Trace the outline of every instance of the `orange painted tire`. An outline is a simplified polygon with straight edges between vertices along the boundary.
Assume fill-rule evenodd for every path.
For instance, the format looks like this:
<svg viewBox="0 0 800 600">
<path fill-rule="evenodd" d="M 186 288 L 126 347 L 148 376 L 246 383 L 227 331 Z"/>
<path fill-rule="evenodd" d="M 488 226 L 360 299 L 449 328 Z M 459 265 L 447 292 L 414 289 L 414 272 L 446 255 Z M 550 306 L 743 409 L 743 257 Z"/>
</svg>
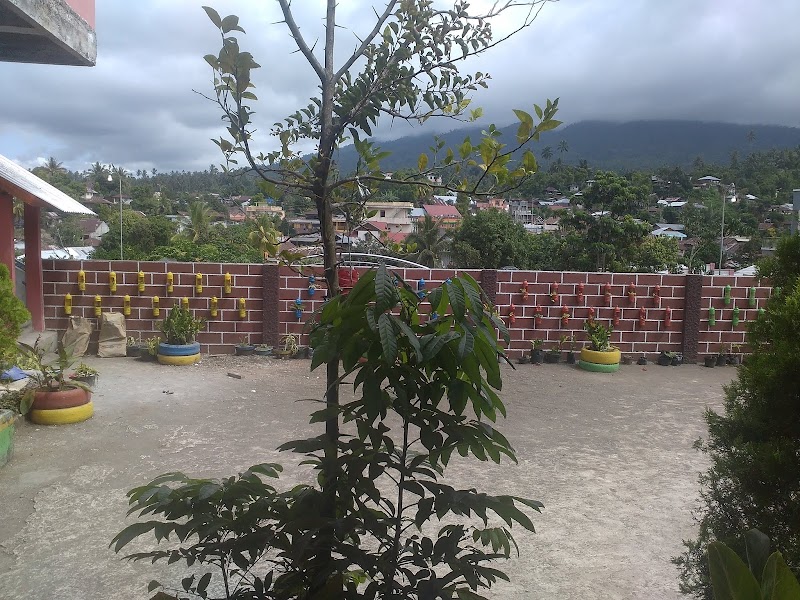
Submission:
<svg viewBox="0 0 800 600">
<path fill-rule="evenodd" d="M 81 388 L 67 388 L 63 390 L 53 391 L 35 391 L 34 400 L 31 410 L 50 410 L 71 408 L 87 404 L 91 398 L 91 393 Z"/>
</svg>

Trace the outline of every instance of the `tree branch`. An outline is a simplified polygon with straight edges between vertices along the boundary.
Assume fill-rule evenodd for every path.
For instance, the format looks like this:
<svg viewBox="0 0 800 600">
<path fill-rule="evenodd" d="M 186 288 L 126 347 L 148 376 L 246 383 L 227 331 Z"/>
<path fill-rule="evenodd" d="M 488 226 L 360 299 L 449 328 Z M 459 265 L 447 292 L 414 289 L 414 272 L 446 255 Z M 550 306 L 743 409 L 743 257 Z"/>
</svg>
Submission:
<svg viewBox="0 0 800 600">
<path fill-rule="evenodd" d="M 293 17 L 290 6 L 289 0 L 277 0 L 280 6 L 286 23 L 297 46 L 300 51 L 304 56 L 317 74 L 321 82 L 325 82 L 325 72 L 322 66 L 306 43 Z"/>
<path fill-rule="evenodd" d="M 374 28 L 364 39 L 359 47 L 338 70 L 334 76 L 334 82 L 337 82 L 348 71 L 359 57 L 361 57 L 371 42 L 379 32 L 383 25 L 392 13 L 392 12 L 398 0 L 390 0 L 384 12 L 379 18 Z"/>
</svg>

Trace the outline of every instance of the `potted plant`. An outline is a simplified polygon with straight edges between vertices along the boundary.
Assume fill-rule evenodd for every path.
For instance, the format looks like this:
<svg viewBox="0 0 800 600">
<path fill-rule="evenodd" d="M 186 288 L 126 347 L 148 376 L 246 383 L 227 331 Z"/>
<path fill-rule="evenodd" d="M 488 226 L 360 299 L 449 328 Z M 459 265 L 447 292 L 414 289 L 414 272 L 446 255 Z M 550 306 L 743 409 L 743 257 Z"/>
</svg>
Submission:
<svg viewBox="0 0 800 600">
<path fill-rule="evenodd" d="M 741 364 L 741 357 L 740 353 L 741 349 L 741 344 L 735 343 L 730 343 L 728 349 L 726 360 L 727 364 L 736 365 Z"/>
<path fill-rule="evenodd" d="M 249 343 L 247 334 L 243 334 L 240 339 L 239 343 L 234 348 L 235 355 L 240 356 L 249 356 L 253 354 L 255 350 L 256 346 Z"/>
<path fill-rule="evenodd" d="M 258 356 L 271 356 L 273 349 L 273 347 L 265 344 L 260 344 L 255 346 L 254 353 Z"/>
<path fill-rule="evenodd" d="M 531 364 L 542 364 L 543 360 L 543 352 L 542 350 L 543 340 L 539 339 L 534 339 L 531 343 L 532 348 L 531 355 Z"/>
<path fill-rule="evenodd" d="M 679 366 L 682 362 L 682 358 L 680 354 L 676 352 L 662 351 L 658 359 L 658 364 L 662 366 Z"/>
<path fill-rule="evenodd" d="M 723 347 L 720 347 L 717 353 L 716 358 L 716 366 L 722 366 L 726 365 L 727 361 L 727 356 L 725 352 Z"/>
<path fill-rule="evenodd" d="M 545 353 L 544 360 L 549 364 L 555 364 L 560 362 L 561 354 L 561 341 L 555 343 L 551 349 Z"/>
<path fill-rule="evenodd" d="M 717 362 L 717 355 L 708 355 L 704 357 L 704 363 L 705 367 L 712 368 L 716 366 Z"/>
<path fill-rule="evenodd" d="M 561 340 L 562 346 L 565 342 L 569 344 L 569 350 L 566 354 L 566 362 L 569 364 L 575 364 L 575 346 L 576 342 L 574 334 L 569 336 L 561 336 Z"/>
<path fill-rule="evenodd" d="M 642 354 L 637 360 L 637 365 L 647 365 L 648 361 L 646 355 Z"/>
<path fill-rule="evenodd" d="M 297 353 L 299 348 L 296 336 L 293 334 L 287 334 L 281 337 L 281 343 L 279 348 L 273 349 L 273 354 L 275 357 L 283 359 L 292 357 Z"/>
<path fill-rule="evenodd" d="M 99 374 L 97 370 L 81 362 L 75 370 L 69 377 L 73 381 L 80 381 L 92 387 L 96 384 Z"/>
<path fill-rule="evenodd" d="M 40 347 L 38 338 L 33 347 L 20 343 L 22 350 L 35 366 L 29 373 L 35 385 L 26 389 L 25 403 L 30 405 L 29 417 L 34 423 L 46 425 L 77 423 L 89 419 L 93 414 L 93 404 L 91 400 L 91 388 L 85 383 L 65 378 L 65 374 L 74 361 L 65 348 L 62 342 L 58 341 L 56 357 L 52 360 L 46 359 L 47 350 Z"/>
<path fill-rule="evenodd" d="M 152 337 L 144 340 L 140 343 L 140 351 L 139 360 L 144 361 L 157 361 L 158 350 L 160 339 L 157 337 Z"/>
<path fill-rule="evenodd" d="M 130 336 L 126 338 L 126 356 L 131 357 L 139 357 L 141 352 L 141 346 L 140 342 L 137 342 L 136 338 Z"/>
<path fill-rule="evenodd" d="M 158 344 L 157 358 L 159 363 L 169 365 L 187 365 L 192 364 L 200 360 L 200 344 L 196 340 L 197 335 L 204 326 L 205 321 L 201 319 L 195 319 L 190 310 L 177 303 L 169 311 L 161 326 L 161 330 L 165 339 Z"/>
<path fill-rule="evenodd" d="M 611 345 L 610 339 L 613 329 L 610 323 L 608 327 L 601 324 L 599 320 L 587 321 L 583 324 L 589 338 L 590 345 L 581 349 L 579 365 L 584 370 L 596 372 L 613 372 L 618 370 L 621 354 L 619 350 Z"/>
</svg>

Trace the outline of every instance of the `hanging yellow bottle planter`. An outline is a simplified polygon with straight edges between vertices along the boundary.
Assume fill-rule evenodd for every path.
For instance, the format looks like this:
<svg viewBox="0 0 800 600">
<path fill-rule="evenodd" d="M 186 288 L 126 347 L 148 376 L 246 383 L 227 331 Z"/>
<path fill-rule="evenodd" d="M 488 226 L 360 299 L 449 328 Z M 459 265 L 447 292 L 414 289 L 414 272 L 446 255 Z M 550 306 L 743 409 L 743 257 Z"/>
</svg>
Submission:
<svg viewBox="0 0 800 600">
<path fill-rule="evenodd" d="M 102 312 L 102 299 L 100 295 L 96 295 L 94 301 L 94 314 L 96 317 L 100 317 Z"/>
<path fill-rule="evenodd" d="M 174 284 L 174 276 L 172 272 L 167 272 L 166 277 L 166 290 L 167 294 L 171 294 L 173 292 Z"/>
<path fill-rule="evenodd" d="M 145 275 L 143 271 L 138 272 L 138 291 L 141 293 L 145 291 Z"/>
<path fill-rule="evenodd" d="M 128 316 L 130 316 L 131 312 L 131 308 L 130 304 L 131 300 L 129 295 L 125 294 L 123 301 L 123 315 L 127 317 Z"/>
<path fill-rule="evenodd" d="M 67 293 L 65 296 L 64 301 L 64 311 L 66 315 L 71 315 L 72 313 L 72 298 L 71 294 Z"/>
<path fill-rule="evenodd" d="M 117 288 L 117 280 L 116 273 L 112 270 L 109 274 L 109 290 L 112 294 L 116 292 Z"/>
<path fill-rule="evenodd" d="M 210 303 L 210 316 L 214 318 L 218 317 L 218 301 L 217 297 L 212 297 Z"/>
<path fill-rule="evenodd" d="M 238 301 L 239 316 L 241 319 L 245 319 L 247 315 L 246 310 L 246 300 L 243 298 L 239 298 Z"/>
<path fill-rule="evenodd" d="M 78 287 L 79 291 L 85 291 L 86 287 L 86 275 L 84 271 L 80 270 L 78 273 Z"/>
<path fill-rule="evenodd" d="M 202 293 L 203 289 L 202 278 L 202 274 L 198 273 L 197 273 L 195 277 L 195 289 L 197 294 L 198 294 Z"/>
<path fill-rule="evenodd" d="M 223 287 L 225 295 L 226 294 L 230 294 L 232 290 L 232 279 L 231 274 L 226 272 L 224 275 L 224 283 Z"/>
<path fill-rule="evenodd" d="M 158 317 L 160 314 L 160 300 L 158 296 L 154 296 L 152 299 L 152 313 L 153 317 Z"/>
<path fill-rule="evenodd" d="M 183 297 L 181 300 L 182 307 L 185 309 L 189 309 L 189 301 L 188 297 Z"/>
</svg>

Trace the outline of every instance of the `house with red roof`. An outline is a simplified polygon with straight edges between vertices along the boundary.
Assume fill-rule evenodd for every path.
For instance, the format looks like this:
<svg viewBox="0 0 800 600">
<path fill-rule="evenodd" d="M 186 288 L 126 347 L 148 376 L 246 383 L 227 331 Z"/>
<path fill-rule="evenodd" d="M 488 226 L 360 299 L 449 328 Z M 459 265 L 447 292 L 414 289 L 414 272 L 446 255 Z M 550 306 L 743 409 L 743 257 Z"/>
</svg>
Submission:
<svg viewBox="0 0 800 600">
<path fill-rule="evenodd" d="M 459 227 L 462 220 L 462 215 L 455 206 L 448 204 L 432 204 L 423 206 L 426 215 L 439 222 L 441 228 L 446 229 L 455 229 Z"/>
</svg>

